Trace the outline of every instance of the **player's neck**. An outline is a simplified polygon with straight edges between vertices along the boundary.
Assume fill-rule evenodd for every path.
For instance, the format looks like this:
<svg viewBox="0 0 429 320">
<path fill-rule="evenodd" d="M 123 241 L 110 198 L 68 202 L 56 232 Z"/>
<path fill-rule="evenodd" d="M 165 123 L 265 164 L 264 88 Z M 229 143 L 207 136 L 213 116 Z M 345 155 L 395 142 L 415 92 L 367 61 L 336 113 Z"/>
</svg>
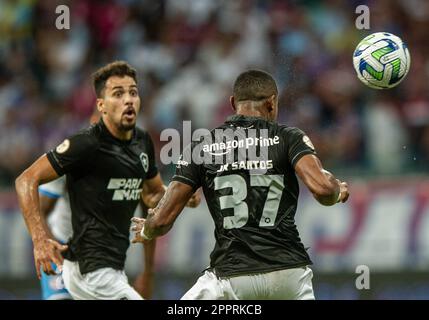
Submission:
<svg viewBox="0 0 429 320">
<path fill-rule="evenodd" d="M 236 114 L 250 117 L 259 117 L 265 119 L 269 118 L 268 117 L 260 111 L 256 110 L 237 110 Z"/>
<path fill-rule="evenodd" d="M 116 126 L 107 119 L 103 118 L 103 121 L 107 129 L 110 133 L 111 135 L 120 140 L 127 141 L 125 140 L 129 140 L 132 138 L 133 130 L 126 130 L 128 131 L 122 130 Z"/>
</svg>

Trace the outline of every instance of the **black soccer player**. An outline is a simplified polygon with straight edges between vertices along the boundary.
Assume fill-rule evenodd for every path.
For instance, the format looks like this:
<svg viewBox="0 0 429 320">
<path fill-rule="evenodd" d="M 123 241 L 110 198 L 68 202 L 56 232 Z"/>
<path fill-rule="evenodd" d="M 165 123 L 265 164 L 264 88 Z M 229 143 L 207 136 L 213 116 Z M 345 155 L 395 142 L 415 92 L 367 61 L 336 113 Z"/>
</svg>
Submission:
<svg viewBox="0 0 429 320">
<path fill-rule="evenodd" d="M 97 108 L 101 114 L 101 121 L 70 137 L 57 147 L 42 156 L 16 179 L 16 189 L 21 209 L 33 241 L 35 265 L 39 279 L 41 269 L 48 274 L 53 274 L 52 262 L 63 269 L 63 277 L 65 285 L 74 299 L 141 299 L 140 295 L 128 284 L 128 280 L 123 270 L 129 242 L 130 220 L 141 198 L 147 207 L 154 207 L 165 193 L 165 187 L 156 167 L 153 143 L 148 133 L 136 127 L 136 121 L 140 108 L 140 98 L 138 92 L 136 71 L 125 62 L 118 61 L 107 65 L 96 72 L 93 77 L 97 100 Z M 66 174 L 68 191 L 72 213 L 73 236 L 67 245 L 62 245 L 50 237 L 45 221 L 41 216 L 39 205 L 38 186 Z M 197 205 L 200 199 L 196 196 L 191 198 L 190 205 Z"/>
<path fill-rule="evenodd" d="M 133 242 L 151 239 L 167 232 L 195 190 L 202 186 L 215 226 L 216 245 L 211 254 L 210 266 L 182 299 L 313 299 L 311 261 L 301 241 L 294 221 L 299 191 L 297 174 L 321 204 L 329 206 L 347 200 L 349 195 L 347 184 L 338 180 L 323 168 L 309 137 L 300 129 L 281 125 L 276 122 L 278 110 L 278 91 L 274 79 L 267 73 L 257 70 L 250 70 L 243 73 L 236 79 L 230 101 L 235 113 L 221 126 L 212 131 L 210 136 L 190 145 L 191 151 L 185 149 L 182 159 L 177 166 L 176 173 L 166 193 L 156 208 L 150 211 L 146 219 L 134 218 L 132 230 L 136 232 Z M 219 132 L 233 131 L 232 139 L 219 138 Z M 257 152 L 250 154 L 251 147 L 255 147 Z M 232 151 L 233 157 L 228 156 Z"/>
</svg>

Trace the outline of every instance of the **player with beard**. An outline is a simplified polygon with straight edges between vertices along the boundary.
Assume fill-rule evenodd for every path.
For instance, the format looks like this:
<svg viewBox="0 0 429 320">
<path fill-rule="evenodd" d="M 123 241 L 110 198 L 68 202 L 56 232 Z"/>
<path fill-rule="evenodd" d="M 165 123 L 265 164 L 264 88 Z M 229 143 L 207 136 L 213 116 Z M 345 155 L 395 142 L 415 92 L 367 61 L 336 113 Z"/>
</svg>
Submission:
<svg viewBox="0 0 429 320">
<path fill-rule="evenodd" d="M 16 188 L 21 209 L 33 241 L 35 266 L 39 279 L 41 270 L 48 274 L 54 274 L 51 261 L 63 271 L 63 278 L 65 286 L 74 299 L 143 299 L 129 284 L 123 269 L 129 242 L 130 220 L 141 198 L 147 207 L 154 207 L 164 194 L 165 188 L 155 163 L 154 147 L 148 132 L 136 127 L 137 116 L 140 110 L 140 99 L 138 91 L 136 71 L 125 62 L 118 61 L 109 64 L 98 70 L 93 77 L 94 86 L 97 97 L 97 108 L 101 115 L 100 121 L 66 139 L 57 147 L 42 156 L 20 175 L 16 181 Z M 72 214 L 72 222 L 73 236 L 65 246 L 51 238 L 44 218 L 42 220 L 39 205 L 38 186 L 66 174 L 67 186 Z M 197 194 L 189 201 L 188 206 L 196 206 L 200 200 Z"/>
</svg>

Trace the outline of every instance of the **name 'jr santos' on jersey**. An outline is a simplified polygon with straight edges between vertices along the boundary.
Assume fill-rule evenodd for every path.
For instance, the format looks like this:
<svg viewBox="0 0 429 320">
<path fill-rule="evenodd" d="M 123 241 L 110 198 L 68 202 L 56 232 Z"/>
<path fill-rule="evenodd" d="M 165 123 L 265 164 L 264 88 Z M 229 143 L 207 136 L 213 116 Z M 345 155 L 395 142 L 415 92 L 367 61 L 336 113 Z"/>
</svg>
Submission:
<svg viewBox="0 0 429 320">
<path fill-rule="evenodd" d="M 129 245 L 129 220 L 132 216 L 140 199 L 144 180 L 153 178 L 158 172 L 155 164 L 153 143 L 149 135 L 139 128 L 135 128 L 131 140 L 121 140 L 113 137 L 101 119 L 99 122 L 69 138 L 56 148 L 47 153 L 48 160 L 59 175 L 66 174 L 71 208 L 74 213 L 72 217 L 73 236 L 69 244 L 69 248 L 64 255 L 69 260 L 79 262 L 79 266 L 82 273 L 90 272 L 99 268 L 110 267 L 117 269 L 123 269 L 127 249 Z"/>
<path fill-rule="evenodd" d="M 211 266 L 218 276 L 228 276 L 278 270 L 309 265 L 311 261 L 300 239 L 294 220 L 297 207 L 299 188 L 294 168 L 295 164 L 302 156 L 316 153 L 309 138 L 300 129 L 285 126 L 257 117 L 233 115 L 223 125 L 211 131 L 211 138 L 192 143 L 191 152 L 185 150 L 183 156 L 177 167 L 173 180 L 188 184 L 196 189 L 202 186 L 215 226 L 216 245 L 211 255 Z M 232 130 L 234 139 L 225 139 L 219 143 L 218 132 Z M 201 155 L 206 161 L 198 165 L 195 160 L 196 148 L 202 150 Z M 250 150 L 255 146 L 256 153 L 252 156 Z M 206 143 L 207 140 L 218 141 L 214 143 Z M 263 157 L 263 148 L 268 152 Z M 194 159 L 185 157 L 194 154 Z"/>
<path fill-rule="evenodd" d="M 133 242 L 141 242 L 167 233 L 196 188 L 202 187 L 214 222 L 216 243 L 211 255 L 210 266 L 182 299 L 314 299 L 312 280 L 311 261 L 302 243 L 294 220 L 299 192 L 298 176 L 320 204 L 328 206 L 347 201 L 349 196 L 347 183 L 341 181 L 324 169 L 309 138 L 299 129 L 281 125 L 276 122 L 278 114 L 278 91 L 276 83 L 271 75 L 261 70 L 249 70 L 240 74 L 235 81 L 230 102 L 235 115 L 227 119 L 225 123 L 186 147 L 176 169 L 176 173 L 163 198 L 155 209 L 148 211 L 147 219 L 135 219 L 132 230 L 136 232 Z"/>
</svg>

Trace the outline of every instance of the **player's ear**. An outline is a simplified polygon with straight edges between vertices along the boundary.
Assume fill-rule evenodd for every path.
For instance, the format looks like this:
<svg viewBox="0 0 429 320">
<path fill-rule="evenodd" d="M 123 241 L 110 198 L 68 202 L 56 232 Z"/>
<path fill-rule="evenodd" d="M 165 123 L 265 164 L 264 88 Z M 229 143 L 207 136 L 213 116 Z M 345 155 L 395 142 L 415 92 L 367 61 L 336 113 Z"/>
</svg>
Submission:
<svg viewBox="0 0 429 320">
<path fill-rule="evenodd" d="M 270 118 L 273 120 L 277 118 L 278 100 L 277 96 L 276 95 L 272 95 L 267 99 L 266 106 L 267 110 L 270 115 Z"/>
<path fill-rule="evenodd" d="M 278 98 L 277 95 L 273 94 L 274 95 L 271 95 L 269 99 L 270 99 L 270 101 L 274 107 L 276 106 L 278 102 Z"/>
<path fill-rule="evenodd" d="M 104 99 L 102 98 L 97 98 L 96 102 L 97 110 L 101 113 L 106 113 L 104 109 Z"/>
<path fill-rule="evenodd" d="M 235 101 L 233 96 L 230 96 L 230 100 L 229 98 L 231 106 L 234 111 L 236 111 Z"/>
<path fill-rule="evenodd" d="M 265 105 L 267 109 L 268 113 L 272 113 L 274 111 L 276 104 L 276 97 L 277 96 L 273 95 L 266 99 Z"/>
</svg>

